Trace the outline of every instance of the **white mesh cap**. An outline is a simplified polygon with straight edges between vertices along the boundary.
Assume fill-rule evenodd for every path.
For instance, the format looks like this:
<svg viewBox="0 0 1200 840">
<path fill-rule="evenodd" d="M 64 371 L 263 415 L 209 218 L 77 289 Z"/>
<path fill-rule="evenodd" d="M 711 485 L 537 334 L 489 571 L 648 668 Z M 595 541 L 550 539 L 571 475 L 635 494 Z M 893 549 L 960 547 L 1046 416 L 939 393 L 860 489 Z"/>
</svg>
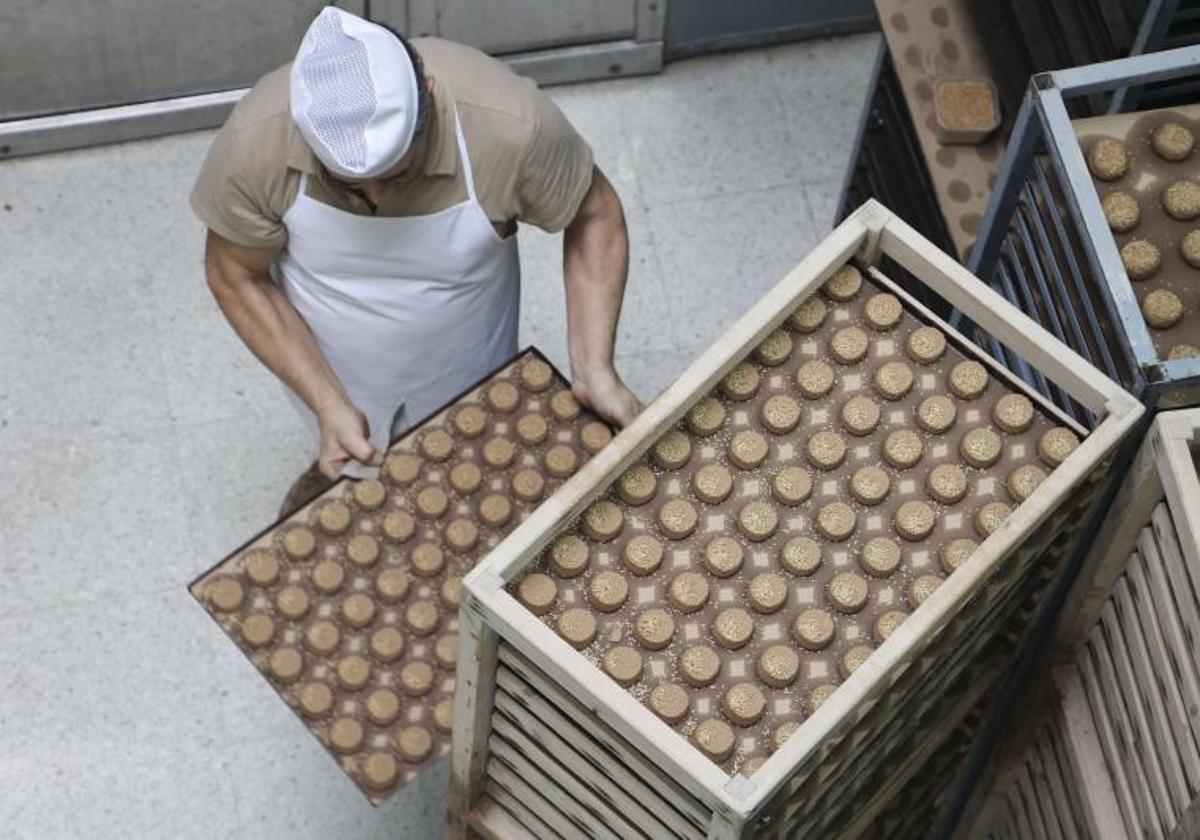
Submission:
<svg viewBox="0 0 1200 840">
<path fill-rule="evenodd" d="M 333 174 L 356 179 L 372 178 L 393 167 L 410 147 L 418 115 L 418 95 L 415 69 L 402 43 L 388 30 L 339 9 L 327 6 L 315 19 L 304 36 L 290 72 L 291 114 L 303 137 L 319 159 Z"/>
</svg>

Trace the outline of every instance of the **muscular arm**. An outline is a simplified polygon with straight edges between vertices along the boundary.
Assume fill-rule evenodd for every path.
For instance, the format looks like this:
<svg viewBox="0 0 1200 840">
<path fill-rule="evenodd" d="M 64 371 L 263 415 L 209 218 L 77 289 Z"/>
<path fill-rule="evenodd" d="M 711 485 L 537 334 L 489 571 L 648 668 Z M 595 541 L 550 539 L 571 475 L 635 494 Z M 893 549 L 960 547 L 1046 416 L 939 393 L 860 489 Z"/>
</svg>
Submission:
<svg viewBox="0 0 1200 840">
<path fill-rule="evenodd" d="M 618 196 L 599 168 L 595 166 L 590 188 L 564 235 L 564 273 L 567 310 L 569 353 L 575 396 L 607 420 L 621 426 L 628 424 L 640 409 L 637 399 L 621 380 L 613 363 L 615 338 L 628 272 L 628 236 L 622 207 Z"/>
<path fill-rule="evenodd" d="M 342 385 L 322 354 L 306 324 L 268 274 L 268 268 L 279 250 L 248 248 L 232 243 L 210 230 L 207 237 L 205 263 L 208 285 L 225 316 L 249 349 L 305 402 L 317 417 L 321 431 L 319 464 L 322 472 L 333 478 L 351 457 L 366 463 L 379 463 L 381 454 L 369 443 L 366 419 L 352 404 Z"/>
</svg>

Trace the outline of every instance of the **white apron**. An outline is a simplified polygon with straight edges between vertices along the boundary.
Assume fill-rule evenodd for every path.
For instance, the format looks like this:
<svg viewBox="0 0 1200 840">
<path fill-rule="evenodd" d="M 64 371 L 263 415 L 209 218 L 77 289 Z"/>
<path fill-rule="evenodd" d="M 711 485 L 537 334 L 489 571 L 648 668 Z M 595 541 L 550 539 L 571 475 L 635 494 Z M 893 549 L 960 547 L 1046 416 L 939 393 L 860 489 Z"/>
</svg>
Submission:
<svg viewBox="0 0 1200 840">
<path fill-rule="evenodd" d="M 372 444 L 383 450 L 391 437 L 423 419 L 516 353 L 520 287 L 517 237 L 500 238 L 478 201 L 469 157 L 456 110 L 455 131 L 468 194 L 466 201 L 429 215 L 414 217 L 363 216 L 338 209 L 307 197 L 307 176 L 303 176 L 298 195 L 284 217 L 289 241 L 273 267 L 273 276 L 313 332 L 318 345 L 355 404 L 369 419 Z M 289 389 L 288 395 L 315 431 L 316 417 Z"/>
</svg>

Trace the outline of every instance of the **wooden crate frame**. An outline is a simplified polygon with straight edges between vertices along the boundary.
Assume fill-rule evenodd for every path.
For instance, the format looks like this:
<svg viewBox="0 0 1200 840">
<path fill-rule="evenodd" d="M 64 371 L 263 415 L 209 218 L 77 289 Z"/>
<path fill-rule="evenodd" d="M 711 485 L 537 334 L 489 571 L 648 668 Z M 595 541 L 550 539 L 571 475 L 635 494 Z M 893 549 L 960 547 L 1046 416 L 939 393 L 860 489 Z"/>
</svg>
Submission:
<svg viewBox="0 0 1200 840">
<path fill-rule="evenodd" d="M 1033 731 L 1045 724 L 1056 728 L 1066 747 L 1089 835 L 1102 840 L 1128 840 L 1132 835 L 1127 831 L 1122 814 L 1133 809 L 1132 795 L 1125 787 L 1122 770 L 1108 765 L 1102 743 L 1115 741 L 1120 735 L 1108 732 L 1088 704 L 1088 686 L 1103 678 L 1089 666 L 1081 666 L 1074 659 L 1077 650 L 1094 635 L 1101 620 L 1113 621 L 1112 603 L 1129 602 L 1128 588 L 1117 586 L 1147 528 L 1173 527 L 1183 557 L 1164 559 L 1162 573 L 1172 589 L 1185 586 L 1200 594 L 1200 476 L 1196 460 L 1200 447 L 1200 409 L 1179 409 L 1157 415 L 1113 501 L 1111 513 L 1097 532 L 1051 636 L 1048 672 L 1036 689 L 1051 694 L 1050 706 L 1040 715 L 1024 715 L 1024 720 L 1014 722 L 990 770 L 986 784 L 978 790 L 956 837 L 983 837 L 1003 820 L 1003 801 L 1025 763 Z M 1196 798 L 1175 833 L 1178 837 L 1194 836 L 1200 824 L 1200 797 Z M 1200 638 L 1199 615 L 1183 631 L 1186 638 Z M 1134 679 L 1146 681 L 1145 662 L 1133 662 Z M 1165 502 L 1170 521 L 1155 511 Z M 1190 693 L 1200 696 L 1200 685 L 1194 685 Z M 1162 640 L 1145 640 L 1158 646 Z"/>
<path fill-rule="evenodd" d="M 805 782 L 820 789 L 832 762 L 844 771 L 881 742 L 894 758 L 908 716 L 926 712 L 955 685 L 970 685 L 982 665 L 1002 660 L 1032 618 L 1028 605 L 1054 572 L 1039 562 L 1048 549 L 1061 559 L 1072 541 L 1072 533 L 1106 481 L 1118 443 L 1134 427 L 1143 410 L 1138 402 L 877 202 L 869 201 L 842 223 L 602 451 L 505 540 L 464 581 L 451 783 L 452 832 L 504 833 L 498 821 L 489 827 L 489 811 L 472 810 L 481 797 L 486 768 L 498 650 L 503 639 L 654 765 L 681 782 L 713 813 L 707 837 L 728 838 L 786 830 L 787 819 L 807 807 Z M 980 547 L 752 777 L 728 776 L 623 689 L 607 678 L 505 590 L 556 536 L 683 415 L 692 400 L 710 388 L 852 256 L 867 267 L 888 258 L 1047 375 L 1099 420 L 1077 450 Z M 892 287 L 914 309 L 959 341 L 962 337 L 909 296 Z M 1008 371 L 992 363 L 995 374 L 1017 382 Z"/>
</svg>

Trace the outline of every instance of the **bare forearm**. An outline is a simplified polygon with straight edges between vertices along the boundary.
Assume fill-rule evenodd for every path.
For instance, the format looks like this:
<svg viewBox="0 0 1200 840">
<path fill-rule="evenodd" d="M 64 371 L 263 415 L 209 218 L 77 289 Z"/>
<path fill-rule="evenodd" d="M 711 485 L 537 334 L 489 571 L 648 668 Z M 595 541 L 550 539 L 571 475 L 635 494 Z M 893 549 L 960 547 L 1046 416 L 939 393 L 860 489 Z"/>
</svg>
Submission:
<svg viewBox="0 0 1200 840">
<path fill-rule="evenodd" d="M 220 307 L 232 326 L 251 351 L 274 373 L 282 380 L 318 415 L 330 406 L 348 400 L 336 375 L 329 366 L 307 326 L 279 288 L 266 277 L 244 278 L 240 281 L 229 282 L 232 278 L 213 278 L 210 265 L 210 286 Z"/>
<path fill-rule="evenodd" d="M 587 376 L 590 372 L 612 368 L 616 333 L 625 289 L 629 262 L 628 236 L 624 218 L 618 202 L 614 211 L 579 220 L 568 229 L 564 241 L 564 268 L 570 362 L 574 377 Z"/>
</svg>

